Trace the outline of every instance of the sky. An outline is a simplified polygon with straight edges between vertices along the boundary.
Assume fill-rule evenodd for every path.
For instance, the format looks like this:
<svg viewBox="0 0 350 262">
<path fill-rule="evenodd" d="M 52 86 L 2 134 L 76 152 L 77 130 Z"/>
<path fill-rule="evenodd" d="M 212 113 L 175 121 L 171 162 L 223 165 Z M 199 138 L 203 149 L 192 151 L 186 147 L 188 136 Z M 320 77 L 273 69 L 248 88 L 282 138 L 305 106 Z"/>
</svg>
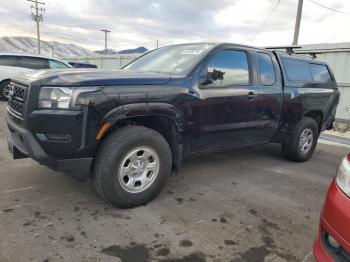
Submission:
<svg viewBox="0 0 350 262">
<path fill-rule="evenodd" d="M 104 49 L 104 34 L 100 29 L 108 29 L 112 31 L 109 35 L 108 48 L 118 50 L 143 46 L 149 49 L 155 48 L 158 39 L 160 46 L 179 43 L 211 41 L 218 42 L 231 42 L 256 46 L 288 45 L 292 43 L 298 0 L 168 0 L 39 0 L 45 3 L 44 21 L 41 25 L 41 34 L 42 40 L 53 41 L 76 44 L 92 50 L 99 50 Z M 350 0 L 304 0 L 303 12 L 299 40 L 299 44 L 350 42 Z M 25 0 L 0 0 L 0 36 L 27 36 L 36 37 L 36 25 L 31 19 L 31 4 Z"/>
</svg>

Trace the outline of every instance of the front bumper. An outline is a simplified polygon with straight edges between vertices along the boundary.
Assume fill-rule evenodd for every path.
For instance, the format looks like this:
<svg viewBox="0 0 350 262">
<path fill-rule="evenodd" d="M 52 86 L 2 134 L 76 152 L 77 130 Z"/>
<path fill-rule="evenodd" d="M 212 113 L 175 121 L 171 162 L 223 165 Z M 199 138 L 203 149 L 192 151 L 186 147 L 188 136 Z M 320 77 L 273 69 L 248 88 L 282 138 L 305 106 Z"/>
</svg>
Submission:
<svg viewBox="0 0 350 262">
<path fill-rule="evenodd" d="M 88 157 L 88 158 L 59 159 L 49 156 L 40 145 L 32 133 L 18 124 L 8 114 L 6 117 L 6 121 L 9 129 L 8 144 L 9 149 L 14 159 L 29 157 L 35 160 L 41 164 L 47 166 L 52 169 L 56 171 L 60 171 L 66 173 L 71 176 L 79 180 L 86 180 L 90 173 L 90 169 L 92 162 L 92 158 Z"/>
<path fill-rule="evenodd" d="M 334 180 L 329 188 L 326 200 L 321 214 L 319 234 L 314 244 L 313 251 L 315 259 L 320 262 L 341 262 L 350 261 L 350 229 L 349 225 L 350 221 L 350 200 L 338 187 L 335 180 Z M 329 245 L 326 238 L 327 234 L 328 234 L 332 237 L 340 244 L 341 248 L 336 250 Z"/>
<path fill-rule="evenodd" d="M 322 229 L 320 228 L 317 239 L 316 240 L 314 243 L 313 248 L 313 254 L 317 262 L 335 262 L 335 259 L 331 256 L 329 252 L 326 248 L 323 242 L 322 235 Z"/>
</svg>

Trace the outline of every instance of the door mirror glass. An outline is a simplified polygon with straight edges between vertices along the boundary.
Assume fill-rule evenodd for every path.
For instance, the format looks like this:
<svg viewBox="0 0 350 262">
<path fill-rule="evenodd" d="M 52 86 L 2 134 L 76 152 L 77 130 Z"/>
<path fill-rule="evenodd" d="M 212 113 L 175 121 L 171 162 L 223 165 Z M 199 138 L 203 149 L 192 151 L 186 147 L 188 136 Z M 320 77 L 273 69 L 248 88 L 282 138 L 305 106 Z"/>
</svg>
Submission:
<svg viewBox="0 0 350 262">
<path fill-rule="evenodd" d="M 213 84 L 213 80 L 208 77 L 208 75 L 204 75 L 204 76 L 200 78 L 199 82 L 201 86 L 207 86 Z"/>
</svg>

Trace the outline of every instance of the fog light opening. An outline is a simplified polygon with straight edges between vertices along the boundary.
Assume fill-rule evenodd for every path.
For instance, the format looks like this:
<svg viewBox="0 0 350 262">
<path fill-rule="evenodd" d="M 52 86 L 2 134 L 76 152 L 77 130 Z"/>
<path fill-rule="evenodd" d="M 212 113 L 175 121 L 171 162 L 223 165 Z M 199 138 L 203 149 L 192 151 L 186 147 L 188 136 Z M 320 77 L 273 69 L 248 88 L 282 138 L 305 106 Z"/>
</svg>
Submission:
<svg viewBox="0 0 350 262">
<path fill-rule="evenodd" d="M 334 248 L 335 249 L 339 249 L 340 247 L 339 243 L 331 236 L 328 234 L 327 239 L 328 242 L 330 246 Z"/>
</svg>

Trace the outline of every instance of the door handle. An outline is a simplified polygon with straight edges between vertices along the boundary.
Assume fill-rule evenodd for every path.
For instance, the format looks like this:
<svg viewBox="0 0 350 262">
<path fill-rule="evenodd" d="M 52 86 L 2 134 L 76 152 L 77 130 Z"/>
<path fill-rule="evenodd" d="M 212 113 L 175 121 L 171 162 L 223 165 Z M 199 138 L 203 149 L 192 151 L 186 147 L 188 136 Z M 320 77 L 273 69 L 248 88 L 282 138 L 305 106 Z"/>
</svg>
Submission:
<svg viewBox="0 0 350 262">
<path fill-rule="evenodd" d="M 257 96 L 257 95 L 253 93 L 255 92 L 249 92 L 246 96 L 248 100 L 254 100 Z"/>
</svg>

